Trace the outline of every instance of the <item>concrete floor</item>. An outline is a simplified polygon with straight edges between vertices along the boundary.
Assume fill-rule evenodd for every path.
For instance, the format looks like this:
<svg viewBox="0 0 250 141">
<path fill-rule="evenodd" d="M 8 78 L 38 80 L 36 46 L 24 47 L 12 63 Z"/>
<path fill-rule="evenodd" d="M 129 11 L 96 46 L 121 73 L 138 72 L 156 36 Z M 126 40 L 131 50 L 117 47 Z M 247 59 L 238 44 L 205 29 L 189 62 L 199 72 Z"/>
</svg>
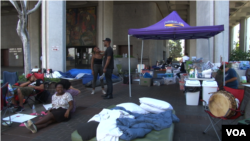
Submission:
<svg viewBox="0 0 250 141">
<path fill-rule="evenodd" d="M 180 122 L 175 124 L 174 137 L 174 141 L 213 141 L 218 140 L 213 130 L 209 130 L 204 136 L 203 131 L 209 123 L 209 119 L 203 110 L 201 103 L 197 106 L 187 106 L 185 102 L 185 96 L 183 92 L 179 90 L 179 85 L 177 84 L 157 86 L 147 87 L 139 86 L 136 81 L 132 84 L 132 97 L 129 97 L 128 90 L 128 85 L 120 83 L 114 84 L 114 99 L 108 100 L 102 99 L 101 95 L 102 95 L 100 87 L 96 90 L 97 92 L 93 95 L 91 95 L 91 88 L 85 88 L 77 98 L 77 108 L 70 121 L 61 123 L 54 124 L 46 128 L 42 129 L 37 133 L 33 134 L 28 130 L 24 127 L 20 127 L 18 123 L 14 123 L 11 127 L 6 127 L 2 126 L 1 135 L 1 141 L 23 140 L 28 141 L 28 140 L 33 141 L 67 141 L 71 140 L 71 133 L 76 130 L 77 126 L 81 123 L 85 123 L 93 116 L 98 113 L 104 108 L 108 107 L 108 106 L 126 102 L 131 102 L 139 104 L 139 97 L 150 97 L 160 99 L 168 102 L 175 108 L 176 114 L 179 118 Z M 41 104 L 36 106 L 38 112 L 45 111 Z M 25 113 L 31 113 L 31 109 L 27 106 Z M 38 120 L 39 116 L 33 120 L 35 121 Z"/>
</svg>

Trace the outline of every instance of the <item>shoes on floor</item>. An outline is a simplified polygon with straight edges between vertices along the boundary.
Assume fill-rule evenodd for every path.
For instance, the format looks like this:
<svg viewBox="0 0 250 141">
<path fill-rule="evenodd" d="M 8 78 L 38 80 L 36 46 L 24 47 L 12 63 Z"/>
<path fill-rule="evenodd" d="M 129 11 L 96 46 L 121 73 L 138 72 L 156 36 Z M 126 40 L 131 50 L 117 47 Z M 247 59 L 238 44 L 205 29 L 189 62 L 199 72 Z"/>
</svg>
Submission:
<svg viewBox="0 0 250 141">
<path fill-rule="evenodd" d="M 105 99 L 113 99 L 113 96 L 107 96 L 105 97 L 103 98 Z"/>
<path fill-rule="evenodd" d="M 25 127 L 31 131 L 32 133 L 36 133 L 37 131 L 37 129 L 33 122 L 30 120 L 26 121 L 28 122 L 24 122 Z"/>
<path fill-rule="evenodd" d="M 95 94 L 95 92 L 96 91 L 92 90 L 91 94 Z"/>
<path fill-rule="evenodd" d="M 18 107 L 15 112 L 18 113 L 22 113 L 20 112 L 24 111 L 24 107 L 18 106 Z"/>
<path fill-rule="evenodd" d="M 105 90 L 102 90 L 102 92 L 105 96 L 106 93 Z"/>
</svg>

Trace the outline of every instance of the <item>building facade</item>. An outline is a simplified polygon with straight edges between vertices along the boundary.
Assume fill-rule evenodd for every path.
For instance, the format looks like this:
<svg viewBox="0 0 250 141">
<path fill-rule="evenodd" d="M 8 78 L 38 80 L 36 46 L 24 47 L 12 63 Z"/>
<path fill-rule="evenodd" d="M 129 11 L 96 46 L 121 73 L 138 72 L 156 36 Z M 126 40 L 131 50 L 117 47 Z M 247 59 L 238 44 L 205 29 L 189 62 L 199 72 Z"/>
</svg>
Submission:
<svg viewBox="0 0 250 141">
<path fill-rule="evenodd" d="M 224 25 L 224 32 L 219 34 L 209 39 L 185 40 L 185 51 L 191 56 L 203 57 L 204 62 L 209 60 L 216 63 L 221 62 L 221 58 L 225 52 L 225 60 L 228 61 L 230 51 L 232 48 L 232 41 L 234 37 L 233 28 L 237 23 L 240 23 L 240 49 L 245 51 L 249 49 L 249 20 L 246 19 L 249 17 L 250 2 L 208 1 L 174 1 L 148 2 L 93 1 L 89 2 L 85 1 L 43 1 L 39 9 L 33 13 L 28 18 L 28 30 L 30 35 L 31 57 L 31 67 L 37 67 L 50 68 L 54 70 L 65 71 L 74 68 L 90 68 L 90 61 L 92 53 L 92 48 L 96 46 L 105 51 L 102 40 L 107 37 L 111 38 L 111 43 L 116 57 L 122 56 L 124 53 L 128 53 L 128 29 L 133 28 L 141 28 L 149 26 L 159 21 L 173 11 L 176 10 L 182 19 L 192 26 Z M 16 27 L 18 19 L 17 13 L 11 4 L 7 2 L 2 2 L 1 19 L 1 38 L 2 66 L 23 66 L 22 43 L 16 32 Z M 168 40 L 147 40 L 144 42 L 143 63 L 150 66 L 155 65 L 156 61 L 169 57 Z M 135 58 L 141 60 L 141 40 L 131 37 L 131 55 Z M 29 0 L 28 5 L 30 10 L 38 2 Z"/>
</svg>

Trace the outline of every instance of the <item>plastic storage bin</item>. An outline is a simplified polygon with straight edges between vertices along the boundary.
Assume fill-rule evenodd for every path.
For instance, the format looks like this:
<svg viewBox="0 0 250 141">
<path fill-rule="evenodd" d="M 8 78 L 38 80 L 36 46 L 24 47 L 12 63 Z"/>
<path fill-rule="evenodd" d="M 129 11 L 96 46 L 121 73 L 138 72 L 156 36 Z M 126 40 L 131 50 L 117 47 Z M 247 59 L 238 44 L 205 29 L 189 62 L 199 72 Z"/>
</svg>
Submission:
<svg viewBox="0 0 250 141">
<path fill-rule="evenodd" d="M 203 87 L 202 94 L 202 98 L 205 102 L 206 100 L 207 105 L 209 103 L 209 99 L 212 94 L 210 94 L 208 93 L 215 92 L 216 92 L 218 87 L 217 82 L 215 81 L 203 81 L 202 86 Z M 205 105 L 204 101 L 203 104 L 204 105 Z"/>
<path fill-rule="evenodd" d="M 198 105 L 199 101 L 199 97 L 201 86 L 199 81 L 197 80 L 186 80 L 185 87 L 186 101 L 186 105 L 190 105 L 194 106 Z"/>
</svg>

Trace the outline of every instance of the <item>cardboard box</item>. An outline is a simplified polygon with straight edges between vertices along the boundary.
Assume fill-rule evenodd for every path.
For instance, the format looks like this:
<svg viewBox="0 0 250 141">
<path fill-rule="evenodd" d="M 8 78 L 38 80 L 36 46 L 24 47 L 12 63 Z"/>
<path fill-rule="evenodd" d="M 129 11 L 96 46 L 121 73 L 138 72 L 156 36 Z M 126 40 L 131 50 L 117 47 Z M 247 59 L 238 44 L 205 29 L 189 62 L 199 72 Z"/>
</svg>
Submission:
<svg viewBox="0 0 250 141">
<path fill-rule="evenodd" d="M 143 86 L 148 86 L 148 87 L 152 86 L 152 81 L 153 83 L 152 78 L 140 78 L 140 85 Z"/>
</svg>

